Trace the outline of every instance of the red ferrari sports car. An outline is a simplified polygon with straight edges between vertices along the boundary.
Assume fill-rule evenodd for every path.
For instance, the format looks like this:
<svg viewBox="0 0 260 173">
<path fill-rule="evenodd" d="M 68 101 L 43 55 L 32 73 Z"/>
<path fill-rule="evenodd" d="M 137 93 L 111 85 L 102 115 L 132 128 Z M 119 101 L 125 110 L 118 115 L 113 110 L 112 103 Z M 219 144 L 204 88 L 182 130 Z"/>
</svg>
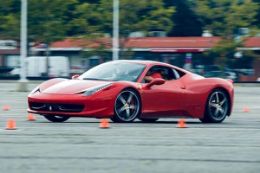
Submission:
<svg viewBox="0 0 260 173">
<path fill-rule="evenodd" d="M 74 76 L 72 80 L 59 78 L 49 80 L 41 84 L 32 91 L 28 97 L 28 112 L 42 115 L 51 122 L 63 122 L 72 117 L 110 118 L 115 122 L 131 122 L 137 118 L 145 122 L 153 122 L 160 118 L 182 116 L 198 118 L 203 122 L 210 123 L 221 123 L 226 117 L 231 115 L 232 108 L 233 104 L 234 90 L 232 81 L 218 78 L 206 78 L 177 67 L 164 63 L 152 61 L 119 60 L 101 64 L 91 69 L 79 76 Z"/>
</svg>

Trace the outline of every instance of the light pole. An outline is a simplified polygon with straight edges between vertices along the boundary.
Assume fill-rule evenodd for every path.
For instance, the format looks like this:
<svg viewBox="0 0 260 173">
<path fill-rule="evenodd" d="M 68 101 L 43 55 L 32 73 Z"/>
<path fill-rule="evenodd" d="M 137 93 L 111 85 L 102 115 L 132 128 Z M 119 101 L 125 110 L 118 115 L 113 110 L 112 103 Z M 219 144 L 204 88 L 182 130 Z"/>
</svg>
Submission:
<svg viewBox="0 0 260 173">
<path fill-rule="evenodd" d="M 113 0 L 113 60 L 118 60 L 119 58 L 119 0 Z"/>
<path fill-rule="evenodd" d="M 27 0 L 21 0 L 21 32 L 20 39 L 21 37 L 20 45 L 21 43 L 20 50 L 20 79 L 18 83 L 17 91 L 23 92 L 27 91 L 27 86 L 26 71 L 26 67 L 27 49 Z"/>
</svg>

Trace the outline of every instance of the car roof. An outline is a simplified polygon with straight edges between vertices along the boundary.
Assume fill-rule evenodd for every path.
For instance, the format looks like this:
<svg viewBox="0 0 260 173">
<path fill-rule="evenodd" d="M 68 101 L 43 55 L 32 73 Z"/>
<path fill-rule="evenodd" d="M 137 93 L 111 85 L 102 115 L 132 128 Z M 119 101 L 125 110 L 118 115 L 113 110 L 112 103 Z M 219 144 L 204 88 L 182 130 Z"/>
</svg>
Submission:
<svg viewBox="0 0 260 173">
<path fill-rule="evenodd" d="M 119 62 L 121 61 L 122 62 L 137 63 L 147 65 L 161 65 L 172 66 L 169 64 L 165 63 L 156 61 L 148 60 L 115 60 Z"/>
<path fill-rule="evenodd" d="M 186 71 L 186 70 L 173 65 L 157 61 L 147 60 L 116 60 L 112 62 L 124 62 L 133 63 L 137 63 L 145 65 L 148 67 L 154 66 L 155 65 L 159 65 L 169 67 L 174 67 L 176 69 L 181 71 L 185 73 L 192 73 L 188 71 Z"/>
</svg>

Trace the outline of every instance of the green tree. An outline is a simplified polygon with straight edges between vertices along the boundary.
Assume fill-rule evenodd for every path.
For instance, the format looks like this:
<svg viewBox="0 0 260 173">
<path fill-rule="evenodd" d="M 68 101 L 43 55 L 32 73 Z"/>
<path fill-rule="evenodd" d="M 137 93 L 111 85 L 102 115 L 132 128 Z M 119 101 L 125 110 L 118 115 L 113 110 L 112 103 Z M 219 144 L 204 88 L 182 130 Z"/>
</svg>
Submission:
<svg viewBox="0 0 260 173">
<path fill-rule="evenodd" d="M 168 32 L 172 29 L 173 23 L 171 17 L 174 12 L 175 11 L 173 7 L 165 7 L 163 1 L 164 0 L 120 0 L 120 31 L 121 36 L 127 37 L 129 33 L 137 31 L 143 31 L 147 32 L 153 30 L 160 30 Z M 88 14 L 90 18 L 90 24 L 98 31 L 107 33 L 111 33 L 112 29 L 112 6 L 113 0 L 100 0 L 100 3 L 93 5 L 93 12 L 90 14 Z"/>
<path fill-rule="evenodd" d="M 236 40 L 235 38 L 235 34 L 238 29 L 242 27 L 250 28 L 254 28 L 253 22 L 255 22 L 257 13 L 259 9 L 259 4 L 250 0 L 200 0 L 196 1 L 192 1 L 194 10 L 200 17 L 200 19 L 204 26 L 204 29 L 209 30 L 215 35 L 222 37 L 222 41 L 219 42 L 216 47 L 212 49 L 211 53 L 216 56 L 216 63 L 220 65 L 223 69 L 227 62 L 228 62 L 228 58 L 231 58 L 237 50 L 237 48 L 243 44 L 244 39 Z"/>
<path fill-rule="evenodd" d="M 29 11 L 28 16 L 28 32 L 29 38 L 30 40 L 43 42 L 48 44 L 54 41 L 62 39 L 67 36 L 67 33 L 70 19 L 69 16 L 72 15 L 74 7 L 78 3 L 77 0 L 65 0 L 67 1 L 61 0 L 29 0 L 28 3 L 28 7 Z"/>
<path fill-rule="evenodd" d="M 73 18 L 72 13 L 74 13 L 73 8 L 77 5 L 78 1 L 76 0 L 65 0 L 67 1 L 59 0 L 28 0 L 28 35 L 30 41 L 40 41 L 48 43 L 63 38 L 67 35 L 67 28 L 69 27 L 70 17 Z M 2 38 L 19 40 L 20 36 L 20 22 L 21 0 L 6 0 L 0 3 L 0 37 Z"/>
<path fill-rule="evenodd" d="M 20 23 L 20 0 L 4 0 L 6 1 L 1 1 L 0 6 L 0 38 L 5 39 L 18 39 L 20 34 L 20 27 L 19 29 Z"/>
<path fill-rule="evenodd" d="M 192 9 L 192 4 L 187 0 L 174 0 L 170 1 L 168 0 L 164 0 L 165 2 L 165 6 L 174 6 L 176 10 L 176 11 L 172 16 L 172 21 L 174 22 L 174 26 L 171 31 L 170 30 L 169 36 L 201 36 L 202 32 L 202 24 L 198 16 Z"/>
<path fill-rule="evenodd" d="M 97 0 L 99 1 L 90 0 L 28 0 L 28 32 L 30 41 L 39 41 L 47 43 L 69 36 L 75 37 L 80 36 L 88 36 L 94 33 L 112 33 L 112 12 L 113 0 Z M 162 30 L 168 32 L 173 28 L 173 23 L 171 17 L 174 12 L 174 7 L 164 7 L 163 0 L 120 0 L 120 25 L 121 35 L 126 36 L 131 32 L 135 31 L 139 31 Z M 20 0 L 6 0 L 0 3 L 0 37 L 2 38 L 19 39 L 20 31 Z"/>
<path fill-rule="evenodd" d="M 253 24 L 257 27 L 256 28 L 260 30 L 260 5 L 258 5 L 257 16 L 256 15 L 256 20 Z M 254 2 L 260 4 L 260 0 L 253 0 Z"/>
<path fill-rule="evenodd" d="M 165 7 L 163 1 L 164 0 L 120 0 L 120 37 L 126 38 L 131 32 L 140 31 L 148 32 L 152 30 L 157 30 L 169 32 L 173 28 L 173 23 L 171 17 L 174 12 L 175 11 L 173 7 Z M 112 35 L 112 29 L 113 0 L 101 0 L 96 3 L 85 2 L 78 5 L 74 13 L 75 17 L 70 24 L 74 36 L 78 36 L 85 37 L 89 39 L 95 39 L 95 37 L 103 37 L 103 34 L 106 33 Z M 129 51 L 124 51 L 126 52 L 121 52 L 122 56 L 130 56 Z M 93 50 L 93 51 L 98 53 L 102 52 L 100 48 Z"/>
<path fill-rule="evenodd" d="M 257 11 L 259 10 L 259 5 L 251 0 L 199 0 L 197 1 L 192 1 L 193 3 L 195 12 L 199 15 L 200 19 L 203 24 L 205 29 L 209 30 L 215 35 L 232 38 L 234 33 L 236 29 L 243 27 L 251 27 L 252 23 L 256 20 Z"/>
</svg>

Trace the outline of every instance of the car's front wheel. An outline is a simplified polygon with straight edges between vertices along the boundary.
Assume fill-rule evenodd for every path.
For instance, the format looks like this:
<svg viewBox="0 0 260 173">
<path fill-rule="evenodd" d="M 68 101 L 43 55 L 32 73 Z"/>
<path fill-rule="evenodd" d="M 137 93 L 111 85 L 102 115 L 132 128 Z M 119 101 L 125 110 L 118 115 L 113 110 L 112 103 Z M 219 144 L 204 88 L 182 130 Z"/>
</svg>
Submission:
<svg viewBox="0 0 260 173">
<path fill-rule="evenodd" d="M 205 123 L 219 123 L 223 121 L 226 117 L 230 108 L 230 102 L 227 94 L 222 90 L 216 89 L 218 90 L 214 90 L 209 96 L 207 102 L 205 114 L 203 118 L 201 119 L 200 120 Z"/>
<path fill-rule="evenodd" d="M 71 117 L 65 116 L 51 115 L 44 115 L 44 117 L 48 120 L 52 122 L 64 122 L 66 121 Z"/>
<path fill-rule="evenodd" d="M 136 91 L 130 89 L 126 89 L 119 93 L 119 94 L 116 99 L 114 106 L 114 115 L 111 119 L 115 122 L 123 122 L 128 123 L 126 122 L 131 122 L 139 115 L 141 106 L 139 105 L 141 105 L 139 97 L 136 92 Z"/>
</svg>

